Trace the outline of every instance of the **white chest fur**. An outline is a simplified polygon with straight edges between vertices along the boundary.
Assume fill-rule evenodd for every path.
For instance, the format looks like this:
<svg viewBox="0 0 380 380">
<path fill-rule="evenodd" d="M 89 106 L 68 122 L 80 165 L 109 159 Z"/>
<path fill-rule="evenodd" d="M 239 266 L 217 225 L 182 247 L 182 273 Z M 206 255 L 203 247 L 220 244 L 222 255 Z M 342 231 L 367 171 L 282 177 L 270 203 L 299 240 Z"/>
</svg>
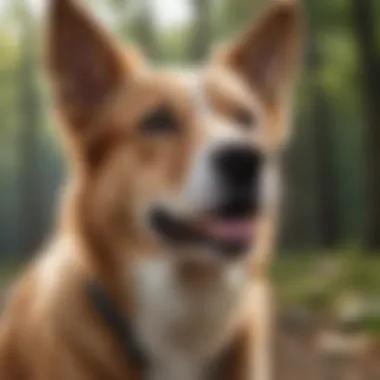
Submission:
<svg viewBox="0 0 380 380">
<path fill-rule="evenodd" d="M 175 263 L 168 260 L 159 259 L 140 262 L 135 269 L 136 279 L 135 285 L 137 308 L 135 321 L 137 334 L 144 348 L 148 353 L 153 364 L 150 370 L 147 380 L 204 380 L 207 365 L 223 346 L 223 343 L 227 341 L 243 310 L 245 298 L 248 292 L 248 283 L 243 265 L 223 268 L 219 276 L 209 282 L 199 284 L 195 287 L 188 287 L 182 284 L 177 272 Z"/>
</svg>

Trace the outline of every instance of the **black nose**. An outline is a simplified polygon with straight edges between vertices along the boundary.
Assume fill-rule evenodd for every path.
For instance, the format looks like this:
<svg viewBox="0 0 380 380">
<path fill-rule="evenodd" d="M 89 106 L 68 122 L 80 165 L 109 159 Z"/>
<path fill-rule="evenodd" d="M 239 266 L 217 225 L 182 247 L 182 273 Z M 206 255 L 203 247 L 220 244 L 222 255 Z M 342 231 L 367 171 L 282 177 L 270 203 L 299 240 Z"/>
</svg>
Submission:
<svg viewBox="0 0 380 380">
<path fill-rule="evenodd" d="M 240 144 L 231 145 L 225 146 L 216 151 L 214 158 L 214 162 L 217 172 L 221 179 L 227 186 L 245 189 L 253 187 L 260 173 L 263 162 L 263 157 L 262 153 L 252 146 Z"/>
</svg>

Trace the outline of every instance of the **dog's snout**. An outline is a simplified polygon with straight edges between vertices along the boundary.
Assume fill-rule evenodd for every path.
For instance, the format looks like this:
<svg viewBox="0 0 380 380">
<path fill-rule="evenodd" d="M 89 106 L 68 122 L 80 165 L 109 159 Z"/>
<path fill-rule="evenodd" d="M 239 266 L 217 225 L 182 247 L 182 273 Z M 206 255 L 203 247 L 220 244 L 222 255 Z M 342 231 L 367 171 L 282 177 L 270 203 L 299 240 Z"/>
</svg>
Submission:
<svg viewBox="0 0 380 380">
<path fill-rule="evenodd" d="M 217 150 L 214 157 L 214 163 L 219 176 L 226 185 L 234 187 L 245 188 L 253 186 L 259 174 L 263 161 L 263 156 L 261 152 L 254 147 L 244 144 L 235 144 L 226 146 Z"/>
</svg>

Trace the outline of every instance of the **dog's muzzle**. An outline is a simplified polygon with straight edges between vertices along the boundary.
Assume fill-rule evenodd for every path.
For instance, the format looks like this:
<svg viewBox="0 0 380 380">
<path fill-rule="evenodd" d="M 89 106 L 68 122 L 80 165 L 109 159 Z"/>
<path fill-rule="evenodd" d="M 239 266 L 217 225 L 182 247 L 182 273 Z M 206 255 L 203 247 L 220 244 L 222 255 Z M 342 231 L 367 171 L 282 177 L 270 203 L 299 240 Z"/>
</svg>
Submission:
<svg viewBox="0 0 380 380">
<path fill-rule="evenodd" d="M 217 179 L 219 194 L 215 194 L 217 201 L 205 206 L 203 211 L 196 217 L 189 218 L 180 216 L 161 206 L 153 209 L 150 215 L 151 227 L 168 243 L 179 247 L 188 246 L 200 246 L 210 248 L 224 257 L 233 258 L 239 257 L 249 251 L 250 246 L 254 243 L 256 229 L 260 213 L 260 185 L 264 160 L 263 154 L 253 147 L 244 143 L 235 143 L 222 146 L 215 150 L 210 157 L 211 163 L 211 175 Z"/>
</svg>

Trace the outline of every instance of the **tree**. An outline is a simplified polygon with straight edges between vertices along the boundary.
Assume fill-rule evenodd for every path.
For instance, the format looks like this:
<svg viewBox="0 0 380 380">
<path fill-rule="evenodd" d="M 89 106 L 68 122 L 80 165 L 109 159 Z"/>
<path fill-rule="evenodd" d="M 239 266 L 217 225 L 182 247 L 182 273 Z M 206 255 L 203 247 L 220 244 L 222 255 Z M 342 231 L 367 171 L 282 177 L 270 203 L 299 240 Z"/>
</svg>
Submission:
<svg viewBox="0 0 380 380">
<path fill-rule="evenodd" d="M 38 86 L 36 79 L 36 52 L 35 48 L 36 44 L 34 21 L 30 10 L 25 3 L 21 3 L 19 8 L 22 31 L 21 44 L 21 52 L 19 74 L 20 103 L 21 127 L 20 154 L 20 188 L 21 196 L 22 240 L 24 243 L 23 251 L 29 252 L 37 248 L 39 241 L 39 226 L 40 222 L 39 218 L 38 181 L 38 142 L 39 126 L 41 122 L 39 100 L 40 96 Z"/>
<path fill-rule="evenodd" d="M 129 39 L 135 40 L 138 45 L 144 51 L 145 55 L 154 60 L 160 60 L 160 52 L 156 35 L 157 35 L 154 23 L 153 10 L 149 0 L 139 0 L 139 2 L 120 0 L 108 0 L 113 9 L 116 16 L 117 22 L 116 21 L 118 31 L 124 39 L 128 40 Z"/>
<path fill-rule="evenodd" d="M 217 25 L 217 29 L 218 35 L 224 38 L 240 33 L 249 26 L 249 24 L 253 22 L 257 13 L 258 12 L 265 7 L 266 3 L 268 3 L 272 0 L 225 0 L 221 2 L 220 8 L 216 10 L 219 15 Z"/>
<path fill-rule="evenodd" d="M 212 0 L 194 0 L 193 4 L 195 16 L 195 20 L 193 36 L 192 43 L 190 49 L 190 59 L 194 61 L 199 61 L 203 59 L 209 52 L 211 47 L 213 35 L 212 8 Z"/>
<path fill-rule="evenodd" d="M 366 249 L 370 251 L 380 250 L 380 134 L 380 109 L 379 105 L 380 93 L 380 55 L 377 45 L 375 15 L 375 1 L 371 0 L 351 0 L 351 9 L 353 25 L 353 32 L 355 37 L 359 59 L 359 73 L 363 96 L 365 117 L 366 121 L 365 138 L 366 182 L 365 186 L 366 210 L 364 238 L 364 244 Z"/>
<path fill-rule="evenodd" d="M 131 31 L 132 37 L 134 37 L 138 45 L 142 47 L 146 56 L 153 60 L 159 60 L 160 56 L 159 51 L 158 41 L 156 38 L 156 30 L 155 30 L 153 17 L 151 5 L 148 0 L 140 0 L 140 6 L 137 13 L 136 17 L 132 20 L 131 27 Z"/>
<path fill-rule="evenodd" d="M 329 101 L 329 95 L 324 86 L 321 76 L 321 71 L 325 63 L 326 58 L 324 53 L 319 44 L 320 37 L 320 33 L 330 26 L 324 21 L 329 19 L 326 13 L 331 12 L 332 8 L 331 4 L 328 5 L 309 0 L 307 4 L 309 20 L 308 41 L 308 55 L 306 64 L 306 68 L 308 80 L 308 93 L 310 101 L 310 116 L 309 120 L 312 134 L 312 146 L 314 170 L 313 171 L 313 180 L 315 196 L 316 237 L 318 245 L 329 247 L 335 245 L 339 238 L 339 212 L 338 210 L 336 180 L 335 182 L 336 171 L 334 167 L 333 126 L 331 111 L 331 101 Z"/>
</svg>

